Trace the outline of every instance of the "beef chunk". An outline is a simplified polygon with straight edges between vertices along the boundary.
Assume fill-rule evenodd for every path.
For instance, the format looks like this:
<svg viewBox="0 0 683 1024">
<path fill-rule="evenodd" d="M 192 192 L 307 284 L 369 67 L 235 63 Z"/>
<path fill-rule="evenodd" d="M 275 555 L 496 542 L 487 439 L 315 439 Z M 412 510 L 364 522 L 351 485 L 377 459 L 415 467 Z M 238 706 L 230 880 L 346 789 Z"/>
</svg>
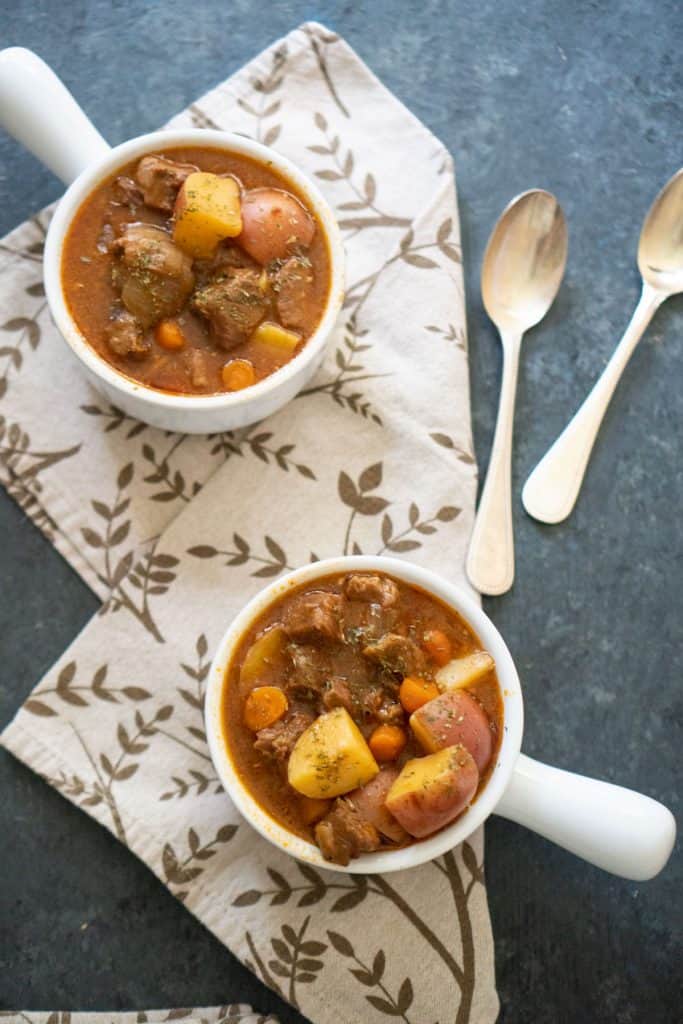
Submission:
<svg viewBox="0 0 683 1024">
<path fill-rule="evenodd" d="M 303 330 L 306 326 L 305 310 L 309 309 L 314 279 L 310 260 L 304 256 L 292 256 L 279 266 L 272 277 L 273 287 L 276 294 L 276 305 L 279 318 L 285 327 Z"/>
<path fill-rule="evenodd" d="M 126 176 L 118 176 L 115 181 L 113 189 L 116 201 L 127 206 L 133 211 L 144 203 L 144 198 L 142 190 L 138 183 L 131 178 Z"/>
<path fill-rule="evenodd" d="M 143 327 L 149 327 L 162 318 L 175 315 L 182 309 L 194 286 L 191 260 L 174 244 L 166 231 L 154 225 L 139 223 L 126 225 L 121 235 L 112 243 L 111 248 L 119 257 L 113 271 L 114 284 L 120 288 L 123 304 L 141 323 Z"/>
<path fill-rule="evenodd" d="M 392 607 L 397 603 L 399 596 L 398 586 L 390 578 L 374 575 L 354 574 L 346 577 L 344 584 L 344 593 L 349 600 L 370 602 L 378 604 L 384 607 Z"/>
<path fill-rule="evenodd" d="M 352 694 L 349 685 L 344 679 L 338 678 L 332 678 L 327 685 L 322 699 L 325 709 L 330 710 L 336 707 L 344 707 L 352 716 L 356 710 Z"/>
<path fill-rule="evenodd" d="M 155 155 L 151 155 L 142 158 L 136 170 L 137 181 L 142 188 L 144 197 L 144 202 L 149 206 L 166 211 L 172 211 L 180 188 L 189 174 L 198 170 L 195 165 L 182 163 Z"/>
<path fill-rule="evenodd" d="M 313 714 L 302 710 L 292 710 L 283 718 L 271 725 L 257 732 L 254 748 L 262 753 L 279 761 L 287 761 L 299 737 L 314 720 Z"/>
<path fill-rule="evenodd" d="M 246 341 L 253 330 L 264 317 L 267 306 L 259 281 L 260 273 L 249 269 L 233 269 L 226 277 L 222 275 L 195 293 L 192 307 L 209 321 L 213 340 L 222 348 L 228 350 Z"/>
<path fill-rule="evenodd" d="M 151 340 L 143 336 L 142 328 L 137 320 L 128 311 L 123 311 L 110 320 L 106 328 L 107 343 L 112 351 L 119 356 L 130 356 L 137 359 L 146 358 L 151 348 Z"/>
<path fill-rule="evenodd" d="M 286 610 L 283 620 L 283 626 L 290 638 L 300 643 L 316 643 L 322 640 L 341 641 L 341 629 L 340 624 L 342 600 L 338 594 L 322 591 L 312 591 L 295 598 Z"/>
<path fill-rule="evenodd" d="M 410 639 L 394 633 L 388 633 L 380 639 L 364 647 L 362 652 L 364 656 L 382 665 L 391 671 L 405 676 L 412 675 L 421 675 L 426 669 L 426 659 L 420 648 Z"/>
<path fill-rule="evenodd" d="M 380 834 L 375 826 L 361 816 L 353 804 L 343 798 L 337 798 L 332 810 L 315 827 L 315 838 L 325 859 L 345 867 L 351 859 L 364 852 L 372 852 L 378 850 L 381 844 Z"/>
<path fill-rule="evenodd" d="M 322 692 L 327 683 L 330 676 L 330 668 L 325 651 L 319 647 L 292 643 L 287 649 L 293 664 L 293 672 L 287 680 L 287 690 L 289 694 L 309 696 L 313 694 Z"/>
</svg>

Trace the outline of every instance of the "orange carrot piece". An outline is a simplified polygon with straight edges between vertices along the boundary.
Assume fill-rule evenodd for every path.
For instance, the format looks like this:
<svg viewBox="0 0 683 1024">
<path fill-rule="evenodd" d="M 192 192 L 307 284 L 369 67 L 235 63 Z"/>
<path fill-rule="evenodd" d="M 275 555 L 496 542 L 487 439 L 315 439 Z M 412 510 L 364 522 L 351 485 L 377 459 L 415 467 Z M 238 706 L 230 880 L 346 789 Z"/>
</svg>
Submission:
<svg viewBox="0 0 683 1024">
<path fill-rule="evenodd" d="M 232 391 L 236 391 L 241 390 L 254 384 L 256 380 L 256 376 L 254 368 L 251 362 L 245 359 L 234 359 L 224 365 L 222 369 L 222 377 L 223 383 L 227 390 Z"/>
<path fill-rule="evenodd" d="M 405 711 L 411 714 L 426 703 L 440 695 L 440 691 L 436 684 L 421 678 L 408 676 L 402 681 L 399 691 L 399 699 Z"/>
<path fill-rule="evenodd" d="M 288 708 L 287 698 L 282 690 L 274 686 L 264 686 L 253 689 L 246 698 L 244 706 L 244 723 L 251 730 L 256 732 L 276 722 L 284 715 Z"/>
<path fill-rule="evenodd" d="M 435 663 L 441 667 L 447 664 L 451 659 L 451 645 L 449 640 L 445 633 L 438 629 L 431 629 L 424 632 L 423 645 L 428 654 Z"/>
<path fill-rule="evenodd" d="M 368 743 L 371 751 L 378 762 L 387 762 L 395 760 L 406 746 L 407 738 L 404 730 L 396 725 L 383 724 L 377 727 L 370 736 Z"/>
<path fill-rule="evenodd" d="M 168 350 L 178 350 L 184 347 L 186 343 L 186 338 L 181 328 L 177 322 L 173 320 L 162 320 L 157 325 L 155 329 L 155 339 L 160 346 Z"/>
</svg>

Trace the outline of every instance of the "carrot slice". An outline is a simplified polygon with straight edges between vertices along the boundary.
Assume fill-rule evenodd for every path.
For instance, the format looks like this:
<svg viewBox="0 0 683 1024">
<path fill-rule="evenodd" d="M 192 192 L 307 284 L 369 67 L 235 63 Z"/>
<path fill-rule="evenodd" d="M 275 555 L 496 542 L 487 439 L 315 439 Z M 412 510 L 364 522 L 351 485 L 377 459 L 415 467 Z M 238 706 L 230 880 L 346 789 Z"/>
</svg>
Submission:
<svg viewBox="0 0 683 1024">
<path fill-rule="evenodd" d="M 245 725 L 251 730 L 256 732 L 276 722 L 284 715 L 288 708 L 287 698 L 282 690 L 274 686 L 264 686 L 253 689 L 245 700 L 243 717 Z"/>
<path fill-rule="evenodd" d="M 245 359 L 235 359 L 223 365 L 222 372 L 222 377 L 223 383 L 227 390 L 232 391 L 241 390 L 254 384 L 256 380 L 255 370 L 251 362 Z"/>
<path fill-rule="evenodd" d="M 421 678 L 408 676 L 402 681 L 399 691 L 399 699 L 405 711 L 411 714 L 426 703 L 440 695 L 440 691 L 436 684 Z"/>
<path fill-rule="evenodd" d="M 377 762 L 387 762 L 395 760 L 406 745 L 407 738 L 403 729 L 395 725 L 384 724 L 377 727 L 370 736 L 368 744 Z"/>
<path fill-rule="evenodd" d="M 186 339 L 184 334 L 178 323 L 173 320 L 162 320 L 157 325 L 155 329 L 155 339 L 160 346 L 168 350 L 178 350 L 184 347 L 186 343 Z"/>
<path fill-rule="evenodd" d="M 423 639 L 423 645 L 428 654 L 435 663 L 441 667 L 447 664 L 451 658 L 451 645 L 449 639 L 443 631 L 435 628 L 425 631 Z"/>
</svg>

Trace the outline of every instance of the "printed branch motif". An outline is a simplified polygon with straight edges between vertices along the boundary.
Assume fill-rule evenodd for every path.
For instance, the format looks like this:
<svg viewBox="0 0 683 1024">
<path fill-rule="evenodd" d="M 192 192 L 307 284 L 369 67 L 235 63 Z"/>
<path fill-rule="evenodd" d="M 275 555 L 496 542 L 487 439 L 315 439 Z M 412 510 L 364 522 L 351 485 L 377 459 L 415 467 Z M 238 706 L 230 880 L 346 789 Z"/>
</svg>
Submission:
<svg viewBox="0 0 683 1024">
<path fill-rule="evenodd" d="M 453 451 L 457 459 L 461 462 L 467 465 L 476 465 L 476 461 L 471 451 L 462 448 L 448 435 L 442 432 L 434 432 L 429 435 L 432 440 L 440 446 Z"/>
<path fill-rule="evenodd" d="M 42 335 L 39 318 L 47 306 L 44 300 L 37 309 L 32 318 L 21 316 L 10 319 L 0 326 L 0 331 L 15 337 L 15 341 L 8 338 L 5 344 L 0 345 L 0 399 L 6 394 L 9 384 L 11 371 L 20 371 L 24 357 L 22 350 L 27 346 L 32 350 L 36 350 L 40 343 Z M 32 296 L 44 296 L 42 281 L 28 286 L 25 291 Z"/>
<path fill-rule="evenodd" d="M 422 543 L 409 535 L 416 533 L 423 535 L 432 535 L 438 530 L 437 523 L 446 523 L 455 520 L 462 510 L 454 506 L 443 506 L 430 518 L 422 519 L 420 510 L 416 503 L 412 502 L 408 510 L 408 527 L 398 533 L 394 533 L 394 525 L 391 516 L 387 513 L 383 516 L 381 528 L 382 546 L 377 552 L 378 556 L 387 551 L 394 553 L 403 553 L 420 548 Z"/>
<path fill-rule="evenodd" d="M 295 450 L 295 445 L 287 443 L 274 447 L 271 443 L 273 436 L 273 431 L 263 431 L 260 424 L 255 424 L 242 430 L 230 431 L 211 436 L 214 442 L 210 455 L 222 454 L 226 462 L 233 456 L 244 457 L 246 451 L 250 452 L 267 465 L 274 465 L 286 472 L 293 470 L 308 479 L 316 480 L 315 472 L 308 466 L 294 461 L 292 454 Z"/>
<path fill-rule="evenodd" d="M 180 469 L 172 470 L 170 460 L 186 439 L 186 435 L 175 436 L 167 453 L 159 459 L 151 444 L 147 443 L 142 445 L 142 456 L 153 468 L 153 472 L 143 478 L 145 483 L 161 485 L 159 490 L 150 496 L 150 500 L 157 502 L 168 502 L 178 500 L 188 503 L 201 489 L 201 484 L 196 481 L 189 485 Z"/>
<path fill-rule="evenodd" d="M 211 119 L 198 104 L 194 103 L 189 105 L 188 110 L 193 126 L 200 129 L 221 130 L 221 126 Z"/>
<path fill-rule="evenodd" d="M 341 112 L 346 118 L 350 118 L 350 112 L 341 99 L 332 79 L 326 59 L 324 51 L 326 47 L 333 44 L 339 40 L 339 35 L 332 33 L 324 33 L 308 28 L 304 30 L 309 37 L 312 47 L 322 77 L 333 101 Z"/>
<path fill-rule="evenodd" d="M 211 559 L 217 557 L 224 557 L 226 566 L 234 567 L 253 562 L 258 564 L 262 567 L 249 574 L 256 578 L 270 578 L 293 568 L 288 562 L 284 549 L 270 536 L 264 536 L 264 542 L 266 553 L 260 555 L 254 554 L 251 545 L 239 534 L 235 532 L 233 536 L 234 550 L 228 550 L 218 549 L 210 545 L 198 545 L 188 549 L 188 554 L 201 559 Z"/>
<path fill-rule="evenodd" d="M 172 741 L 182 746 L 197 757 L 211 764 L 204 727 L 203 712 L 206 680 L 210 667 L 208 656 L 208 643 L 205 635 L 201 633 L 195 644 L 196 666 L 183 663 L 179 667 L 192 682 L 189 689 L 186 685 L 177 687 L 178 695 L 192 711 L 194 722 L 184 727 L 198 746 L 168 732 L 163 733 Z M 196 768 L 190 768 L 188 772 L 189 778 L 178 775 L 170 777 L 174 787 L 160 795 L 159 800 L 181 799 L 191 793 L 198 795 L 205 793 L 211 785 L 216 794 L 222 793 L 222 787 L 213 771 L 209 774 Z"/>
<path fill-rule="evenodd" d="M 77 668 L 76 661 L 70 661 L 60 670 L 55 685 L 43 686 L 33 691 L 32 695 L 23 705 L 23 710 L 40 717 L 55 717 L 60 713 L 51 705 L 54 700 L 72 707 L 89 707 L 92 700 L 110 703 L 120 703 L 124 700 L 135 702 L 142 702 L 151 698 L 152 693 L 138 685 L 113 686 L 108 681 L 108 664 L 103 664 L 94 673 L 88 683 L 75 683 Z M 52 701 L 46 702 L 48 695 Z"/>
<path fill-rule="evenodd" d="M 358 515 L 373 517 L 383 513 L 380 529 L 382 543 L 376 553 L 380 555 L 387 551 L 397 554 L 405 553 L 420 548 L 423 542 L 414 535 L 431 535 L 437 531 L 438 525 L 454 521 L 462 510 L 454 506 L 441 506 L 432 517 L 423 517 L 417 504 L 411 501 L 408 510 L 408 526 L 396 533 L 393 518 L 386 510 L 391 503 L 387 498 L 371 493 L 381 486 L 383 475 L 383 463 L 379 462 L 367 467 L 354 482 L 345 471 L 340 472 L 338 480 L 338 492 L 342 503 L 351 509 L 342 546 L 343 554 L 363 554 L 362 549 L 356 540 L 352 538 L 354 524 Z"/>
<path fill-rule="evenodd" d="M 94 417 L 101 417 L 105 425 L 102 430 L 106 433 L 116 431 L 125 426 L 126 428 L 125 435 L 127 439 L 132 439 L 147 430 L 147 425 L 127 415 L 113 405 L 103 408 L 96 404 L 87 404 L 80 407 L 85 414 Z"/>
<path fill-rule="evenodd" d="M 359 354 L 369 349 L 371 345 L 357 340 L 370 332 L 359 327 L 362 310 L 386 269 L 397 262 L 402 261 L 416 268 L 427 270 L 438 268 L 439 263 L 424 254 L 428 251 L 434 251 L 454 263 L 460 263 L 460 248 L 452 241 L 453 223 L 452 218 L 448 218 L 440 224 L 433 241 L 416 244 L 414 229 L 410 227 L 399 243 L 399 249 L 381 265 L 378 270 L 358 280 L 347 289 L 344 307 L 351 310 L 345 329 L 344 344 L 335 353 L 338 369 L 336 376 L 299 392 L 299 398 L 322 393 L 329 394 L 337 404 L 374 421 L 381 425 L 381 420 L 360 391 L 348 392 L 345 386 L 390 375 L 377 373 L 365 373 L 365 367 L 357 359 Z"/>
<path fill-rule="evenodd" d="M 451 1024 L 469 1024 L 475 980 L 475 951 L 468 903 L 475 886 L 483 883 L 483 871 L 470 844 L 466 842 L 461 846 L 463 862 L 471 878 L 464 886 L 454 853 L 450 852 L 431 864 L 447 879 L 459 923 L 463 953 L 462 964 L 437 934 L 383 875 L 352 875 L 346 876 L 324 875 L 309 865 L 298 863 L 294 866 L 304 881 L 292 884 L 279 872 L 267 868 L 272 888 L 246 890 L 234 899 L 233 907 L 240 908 L 252 906 L 267 898 L 271 906 L 282 906 L 294 900 L 298 908 L 316 905 L 332 893 L 340 893 L 328 908 L 330 913 L 343 913 L 353 910 L 370 897 L 386 899 L 412 925 L 417 933 L 443 962 L 460 990 L 461 1000 Z M 378 988 L 382 996 L 365 996 L 374 1008 L 390 1016 L 406 1017 L 413 1001 L 412 983 L 408 989 L 404 980 L 395 998 L 388 990 L 380 988 L 384 973 L 384 960 L 375 958 L 372 966 L 356 960 L 358 971 L 364 972 L 362 978 L 356 974 L 356 968 L 349 969 L 359 983 Z M 330 943 L 340 955 L 355 958 L 355 953 L 350 942 L 338 932 L 328 933 Z M 263 972 L 264 963 L 253 968 L 266 982 L 280 991 Z M 250 941 L 252 953 L 256 950 Z"/>
<path fill-rule="evenodd" d="M 455 347 L 461 350 L 467 355 L 467 348 L 464 328 L 455 326 L 449 323 L 446 328 L 441 327 L 437 325 L 427 325 L 425 328 L 428 332 L 439 335 L 446 341 L 455 343 Z"/>
<path fill-rule="evenodd" d="M 377 183 L 373 173 L 367 172 L 364 176 L 362 187 L 354 181 L 355 157 L 353 151 L 348 147 L 343 158 L 339 136 L 331 132 L 326 118 L 320 113 L 315 113 L 314 118 L 315 126 L 325 135 L 325 145 L 317 144 L 308 147 L 309 151 L 322 156 L 329 156 L 334 166 L 315 171 L 315 175 L 322 180 L 332 182 L 344 182 L 356 198 L 336 204 L 336 210 L 355 215 L 338 218 L 339 227 L 343 230 L 350 230 L 355 234 L 362 229 L 382 227 L 393 228 L 410 226 L 411 218 L 391 215 L 382 210 L 376 203 L 377 191 Z"/>
<path fill-rule="evenodd" d="M 377 988 L 383 995 L 366 994 L 365 998 L 376 1010 L 387 1015 L 401 1019 L 407 1024 L 412 1024 L 407 1014 L 413 1002 L 413 985 L 407 976 L 402 983 L 396 996 L 393 996 L 383 982 L 386 963 L 385 953 L 381 948 L 375 955 L 371 966 L 364 962 L 357 956 L 351 943 L 346 937 L 337 932 L 328 931 L 328 937 L 336 952 L 342 956 L 351 959 L 356 964 L 356 968 L 350 967 L 349 971 L 360 984 L 372 988 Z"/>
<path fill-rule="evenodd" d="M 165 882 L 179 901 L 184 902 L 189 893 L 188 888 L 175 888 L 186 886 L 198 878 L 204 871 L 203 863 L 216 855 L 217 851 L 216 847 L 229 843 L 238 831 L 238 825 L 226 824 L 219 828 L 214 838 L 202 844 L 196 830 L 192 828 L 188 829 L 187 838 L 188 854 L 183 858 L 169 842 L 165 844 L 162 853 L 162 868 Z"/>
<path fill-rule="evenodd" d="M 264 131 L 264 121 L 274 116 L 279 110 L 281 106 L 281 99 L 270 99 L 281 87 L 284 77 L 284 69 L 287 58 L 287 49 L 284 45 L 274 50 L 271 69 L 265 76 L 252 79 L 251 84 L 254 91 L 260 95 L 260 101 L 257 107 L 243 98 L 238 99 L 239 106 L 256 119 L 256 128 L 255 137 L 257 141 L 269 146 L 274 145 L 280 135 L 282 128 L 281 124 L 273 124 Z"/>
<path fill-rule="evenodd" d="M 257 952 L 253 938 L 249 932 L 246 933 L 246 939 L 255 962 L 249 964 L 250 968 L 296 1008 L 300 1009 L 296 988 L 297 984 L 309 984 L 315 981 L 324 965 L 322 960 L 318 959 L 328 948 L 326 943 L 305 938 L 311 916 L 307 916 L 298 931 L 286 923 L 281 928 L 281 937 L 271 937 L 270 942 L 274 956 L 267 961 L 267 968 L 262 957 Z M 273 975 L 288 982 L 286 995 L 278 984 L 274 982 Z"/>
<path fill-rule="evenodd" d="M 370 332 L 358 328 L 355 313 L 347 321 L 342 345 L 336 348 L 335 357 L 338 370 L 334 377 L 301 391 L 297 397 L 301 398 L 315 394 L 327 393 L 341 407 L 381 425 L 381 419 L 361 390 L 355 390 L 353 385 L 370 380 L 390 376 L 390 373 L 367 373 L 363 364 L 359 359 L 362 353 L 370 349 L 371 345 L 360 340 Z"/>
<path fill-rule="evenodd" d="M 168 720 L 173 715 L 173 706 L 166 705 L 159 708 L 152 717 L 144 718 L 140 711 L 136 711 L 134 717 L 135 729 L 129 729 L 120 721 L 115 732 L 119 756 L 111 759 L 105 752 L 93 753 L 80 731 L 73 722 L 69 723 L 91 767 L 94 778 L 85 781 L 76 775 L 67 776 L 63 773 L 47 780 L 73 799 L 78 800 L 81 806 L 93 807 L 102 803 L 110 814 L 114 831 L 120 841 L 127 843 L 125 827 L 115 794 L 116 787 L 134 776 L 140 767 L 140 758 L 150 747 L 148 739 L 160 732 L 159 724 Z M 80 696 L 73 692 L 71 696 Z"/>
<path fill-rule="evenodd" d="M 0 416 L 0 465 L 7 473 L 7 491 L 27 513 L 31 515 L 38 526 L 51 538 L 60 531 L 56 523 L 40 504 L 37 498 L 43 488 L 39 476 L 51 467 L 77 454 L 80 449 L 80 444 L 67 449 L 50 451 L 33 449 L 28 433 L 17 423 L 8 423 L 4 416 Z"/>
<path fill-rule="evenodd" d="M 124 555 L 115 554 L 115 549 L 120 549 L 128 537 L 132 520 L 124 517 L 132 501 L 125 493 L 134 478 L 134 463 L 127 463 L 118 474 L 116 495 L 111 506 L 100 500 L 93 500 L 91 504 L 96 514 L 106 524 L 103 534 L 89 527 L 82 527 L 81 532 L 87 546 L 101 554 L 103 563 L 97 575 L 99 580 L 108 588 L 110 595 L 99 614 L 114 613 L 125 608 L 160 644 L 165 641 L 151 613 L 150 597 L 165 595 L 177 575 L 173 570 L 179 559 L 167 554 L 157 553 L 158 538 L 136 562 L 135 548 L 129 548 Z"/>
</svg>

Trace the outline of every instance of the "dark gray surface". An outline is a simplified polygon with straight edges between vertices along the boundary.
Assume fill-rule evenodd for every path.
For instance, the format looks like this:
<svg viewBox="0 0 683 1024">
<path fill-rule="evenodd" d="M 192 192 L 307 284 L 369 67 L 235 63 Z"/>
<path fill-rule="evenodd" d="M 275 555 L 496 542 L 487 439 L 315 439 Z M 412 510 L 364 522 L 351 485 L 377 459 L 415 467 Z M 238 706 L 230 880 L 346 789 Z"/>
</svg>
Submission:
<svg viewBox="0 0 683 1024">
<path fill-rule="evenodd" d="M 529 337 L 523 352 L 514 461 L 514 493 L 590 386 L 618 339 L 638 296 L 635 254 L 640 224 L 655 192 L 681 163 L 683 9 L 678 0 L 568 4 L 561 0 L 481 0 L 476 3 L 277 3 L 255 17 L 253 3 L 84 1 L 58 5 L 47 0 L 20 6 L 2 0 L 3 42 L 33 47 L 53 65 L 112 143 L 154 127 L 304 18 L 316 17 L 346 36 L 379 75 L 448 145 L 456 158 L 468 289 L 475 435 L 483 468 L 488 454 L 500 371 L 499 343 L 481 308 L 477 276 L 486 239 L 497 213 L 513 194 L 537 184 L 556 191 L 570 225 L 570 256 L 565 284 L 547 321 Z M 508 640 L 526 686 L 527 753 L 646 791 L 678 811 L 681 739 L 681 513 L 683 490 L 680 450 L 683 301 L 677 298 L 662 309 L 628 371 L 604 426 L 578 508 L 568 524 L 546 529 L 527 518 L 516 502 L 517 580 L 512 593 L 485 604 Z M 284 1022 L 300 1021 L 244 969 L 110 835 L 5 754 L 0 754 L 0 1007 L 88 1009 L 192 1005 L 244 999 L 279 1012 Z M 658 880 L 642 885 L 616 880 L 503 820 L 493 820 L 487 830 L 487 868 L 503 1023 L 665 1024 L 681 1018 L 681 859 L 679 853 Z M 4 493 L 0 493 L 0 726 L 97 607 L 93 596 Z M 60 194 L 54 178 L 4 136 L 0 140 L 0 233 Z"/>
</svg>

